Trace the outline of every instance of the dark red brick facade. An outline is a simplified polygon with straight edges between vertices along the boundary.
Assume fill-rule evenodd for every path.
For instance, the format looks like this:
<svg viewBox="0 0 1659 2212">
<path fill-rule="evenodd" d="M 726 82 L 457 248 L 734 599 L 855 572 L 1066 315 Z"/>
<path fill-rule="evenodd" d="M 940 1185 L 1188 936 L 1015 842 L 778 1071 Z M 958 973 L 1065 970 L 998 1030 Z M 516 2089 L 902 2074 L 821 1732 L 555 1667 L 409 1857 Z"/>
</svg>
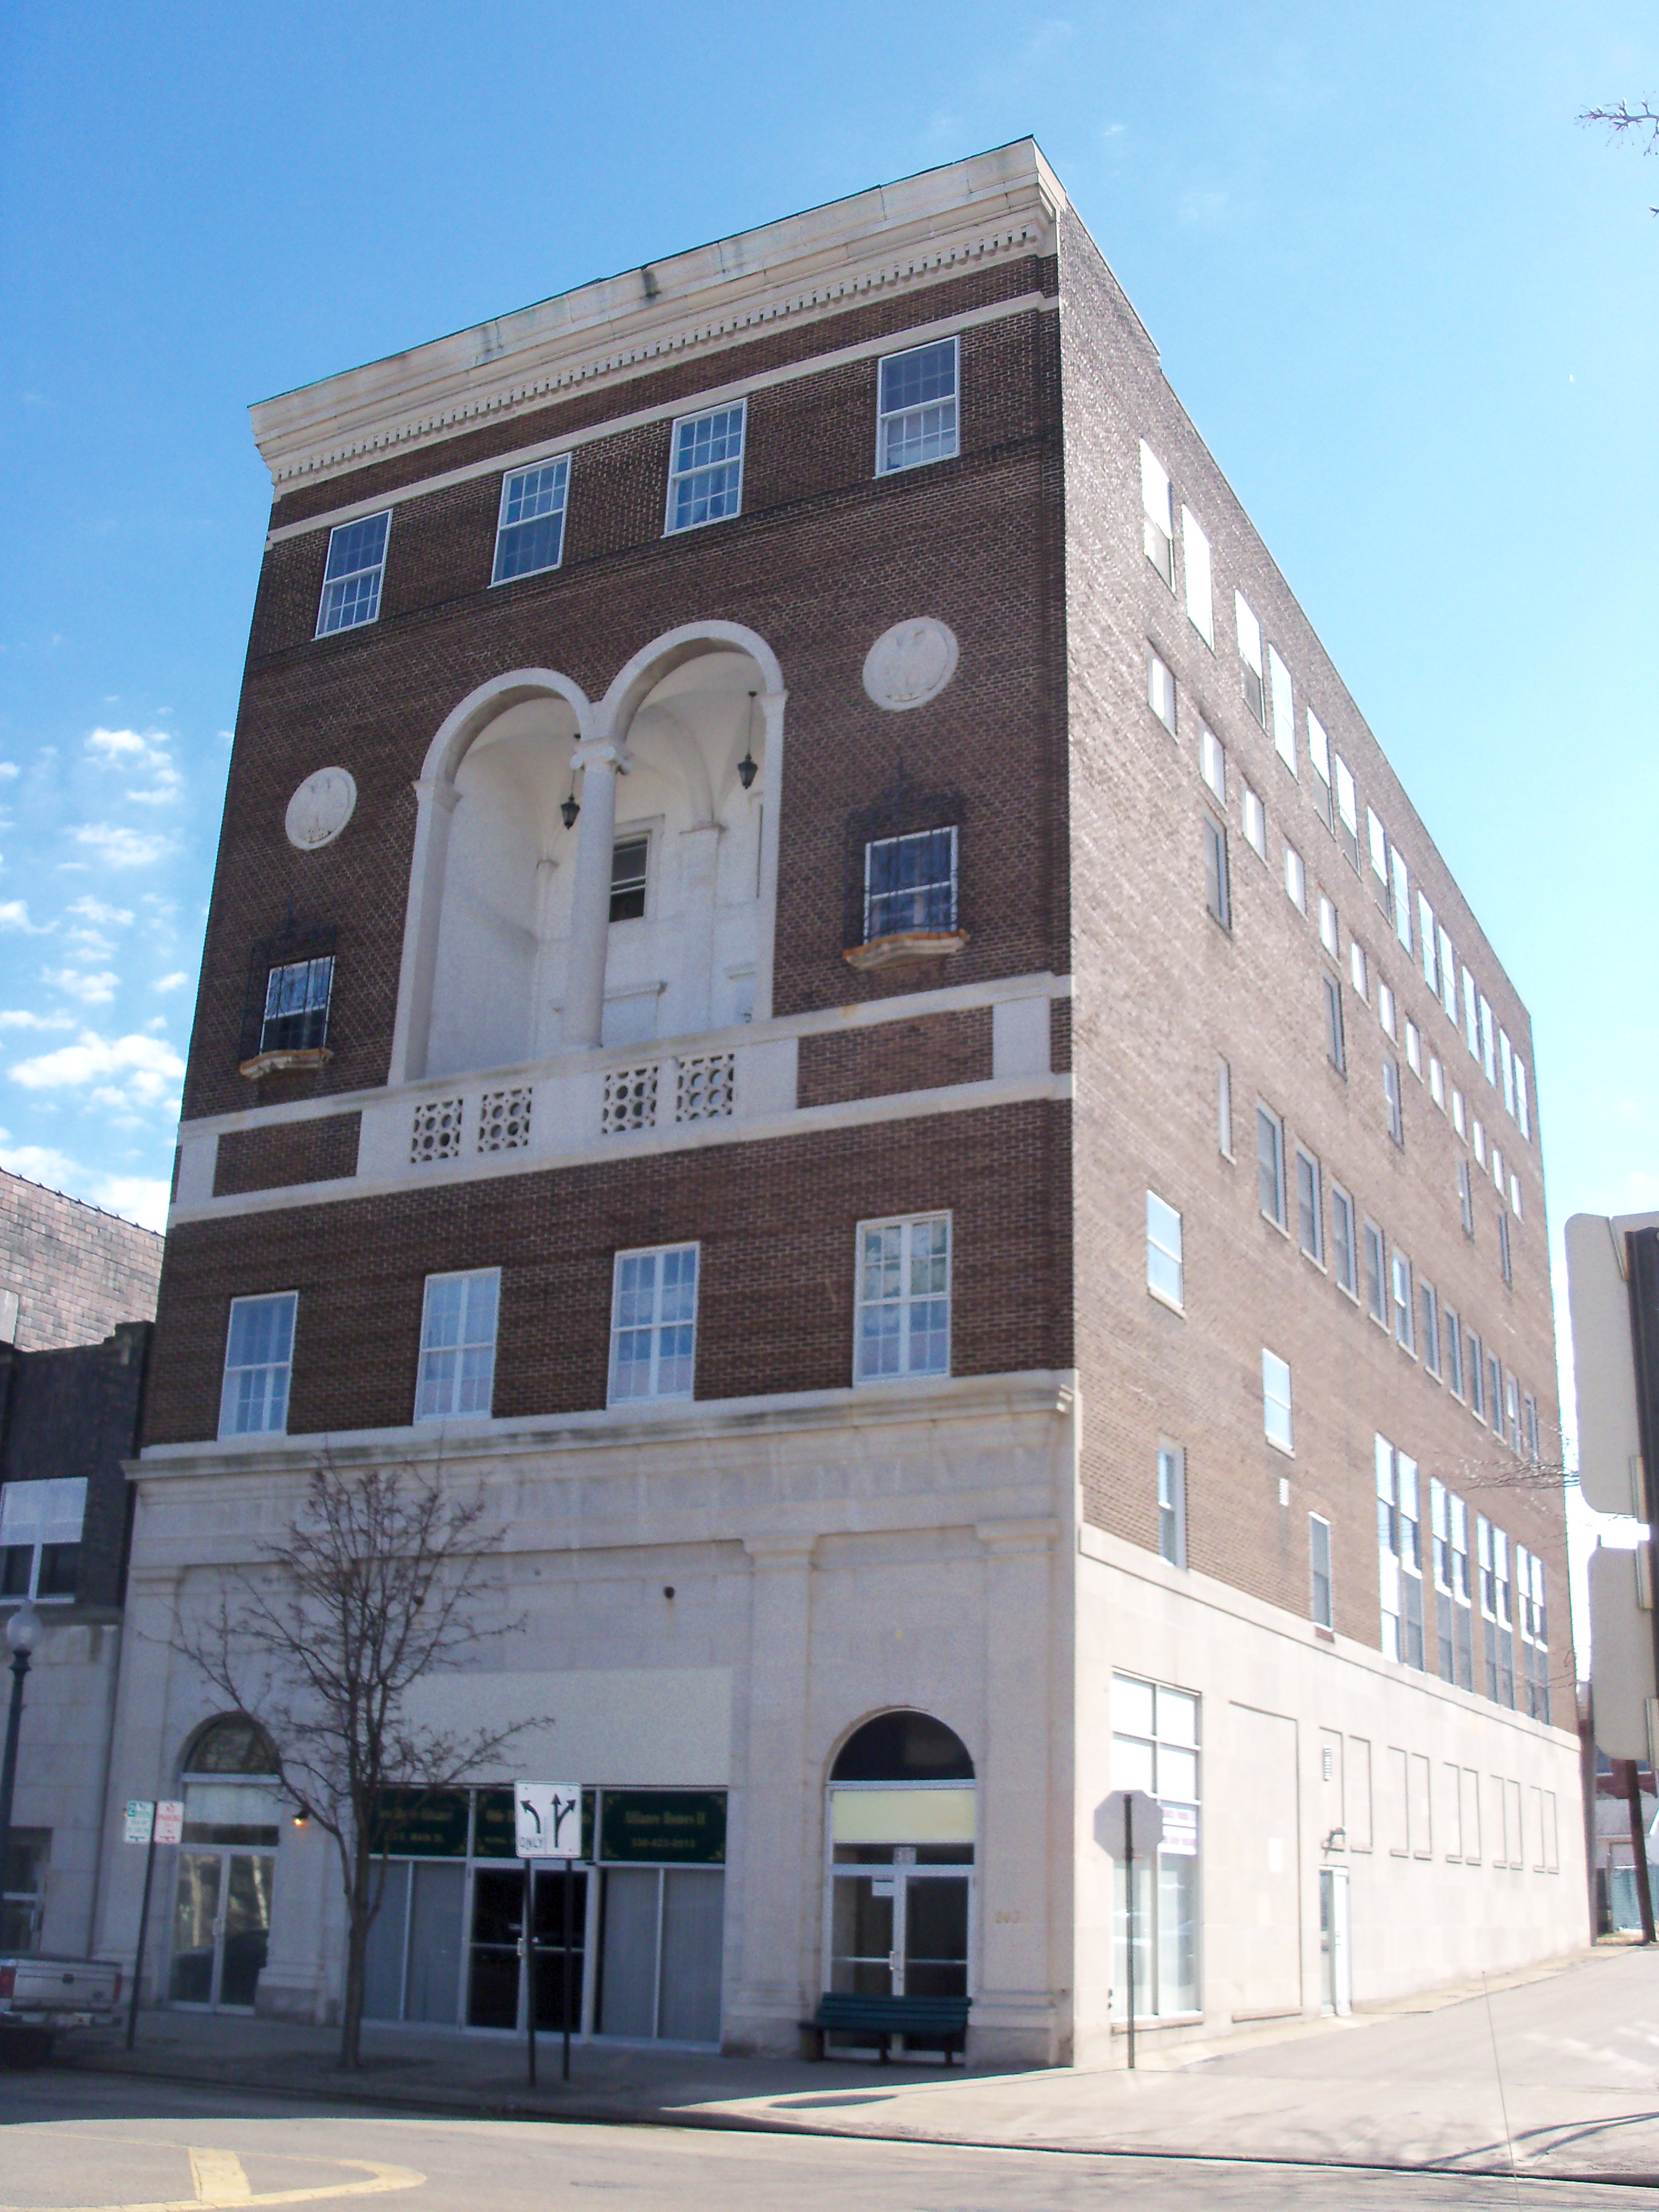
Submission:
<svg viewBox="0 0 1659 2212">
<path fill-rule="evenodd" d="M 989 1008 L 970 1008 L 912 1020 L 898 1020 L 836 1032 L 808 1035 L 800 1041 L 798 1100 L 802 1108 L 988 1080 L 992 1074 L 992 1017 Z"/>
<path fill-rule="evenodd" d="M 356 1173 L 362 1115 L 356 1112 L 222 1132 L 217 1144 L 213 1188 L 214 1196 L 242 1194 L 353 1176 Z"/>
</svg>

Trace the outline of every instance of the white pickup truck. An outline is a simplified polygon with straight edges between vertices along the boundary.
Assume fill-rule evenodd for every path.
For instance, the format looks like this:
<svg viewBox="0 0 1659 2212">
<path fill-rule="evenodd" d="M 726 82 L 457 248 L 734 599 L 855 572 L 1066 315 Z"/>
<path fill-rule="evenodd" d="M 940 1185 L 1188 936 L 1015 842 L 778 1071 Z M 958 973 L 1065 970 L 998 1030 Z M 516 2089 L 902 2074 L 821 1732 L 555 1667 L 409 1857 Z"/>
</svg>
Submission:
<svg viewBox="0 0 1659 2212">
<path fill-rule="evenodd" d="M 49 2057 L 55 2036 L 63 2029 L 111 2023 L 115 2019 L 122 1987 L 122 1970 L 112 1964 L 80 1959 L 15 1954 L 0 1956 L 0 2063 L 25 2066 L 41 2064 Z"/>
</svg>

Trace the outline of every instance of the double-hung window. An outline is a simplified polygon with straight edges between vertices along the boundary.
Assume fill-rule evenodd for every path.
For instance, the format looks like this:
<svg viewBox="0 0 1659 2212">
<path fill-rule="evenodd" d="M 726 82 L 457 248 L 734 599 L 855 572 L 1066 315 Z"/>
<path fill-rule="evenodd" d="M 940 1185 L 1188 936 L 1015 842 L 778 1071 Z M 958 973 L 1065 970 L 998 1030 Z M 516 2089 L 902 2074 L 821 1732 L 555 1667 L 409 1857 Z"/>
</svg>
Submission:
<svg viewBox="0 0 1659 2212">
<path fill-rule="evenodd" d="M 469 1414 L 488 1414 L 491 1412 L 500 1285 L 499 1268 L 429 1276 L 426 1279 L 415 1414 L 417 1424 Z"/>
<path fill-rule="evenodd" d="M 1186 1566 L 1186 1512 L 1184 1453 L 1179 1446 L 1165 1443 L 1159 1446 L 1158 1453 L 1158 1547 L 1160 1557 L 1173 1566 Z"/>
<path fill-rule="evenodd" d="M 1168 665 L 1155 649 L 1149 647 L 1147 652 L 1147 689 L 1148 702 L 1156 716 L 1171 735 L 1176 734 L 1177 710 L 1175 678 Z"/>
<path fill-rule="evenodd" d="M 1267 720 L 1267 706 L 1261 628 L 1256 617 L 1241 594 L 1236 592 L 1236 619 L 1244 698 L 1255 719 L 1265 727 Z"/>
<path fill-rule="evenodd" d="M 260 1033 L 259 1054 L 322 1048 L 325 1045 L 334 963 L 332 955 L 278 965 L 268 970 L 265 1003 Z"/>
<path fill-rule="evenodd" d="M 1221 742 L 1206 726 L 1200 725 L 1200 772 L 1204 781 L 1219 804 L 1224 805 L 1226 799 L 1226 777 L 1225 750 Z"/>
<path fill-rule="evenodd" d="M 613 846 L 610 899 L 608 917 L 611 923 L 645 917 L 649 874 L 650 839 L 648 833 L 617 839 Z"/>
<path fill-rule="evenodd" d="M 1143 497 L 1143 539 L 1146 556 L 1166 585 L 1174 588 L 1174 557 L 1172 497 L 1169 477 L 1160 461 L 1143 439 L 1139 446 Z"/>
<path fill-rule="evenodd" d="M 1390 1255 L 1394 1329 L 1396 1340 L 1401 1348 L 1408 1352 L 1414 1352 L 1415 1343 L 1412 1268 L 1408 1259 L 1396 1248 Z"/>
<path fill-rule="evenodd" d="M 1297 910 L 1306 915 L 1306 884 L 1304 863 L 1295 849 L 1287 843 L 1285 848 L 1285 872 L 1286 894 Z"/>
<path fill-rule="evenodd" d="M 1419 1277 L 1418 1287 L 1419 1323 L 1419 1342 L 1425 1370 L 1438 1380 L 1442 1376 L 1438 1304 L 1437 1293 L 1431 1283 Z"/>
<path fill-rule="evenodd" d="M 292 1364 L 297 1292 L 236 1297 L 231 1301 L 222 1382 L 219 1437 L 285 1432 Z"/>
<path fill-rule="evenodd" d="M 561 563 L 570 462 L 568 455 L 503 476 L 492 578 L 494 584 L 557 568 Z"/>
<path fill-rule="evenodd" d="M 1324 1264 L 1323 1216 L 1321 1169 L 1318 1160 L 1304 1147 L 1298 1145 L 1296 1158 L 1298 1233 L 1301 1250 L 1317 1264 Z"/>
<path fill-rule="evenodd" d="M 1387 1329 L 1388 1322 L 1384 1237 L 1380 1227 L 1368 1219 L 1363 1226 L 1366 1307 L 1372 1319 Z"/>
<path fill-rule="evenodd" d="M 1339 841 L 1355 870 L 1359 867 L 1357 789 L 1352 770 L 1340 756 L 1334 756 Z"/>
<path fill-rule="evenodd" d="M 1206 808 L 1201 816 L 1206 881 L 1206 909 L 1222 927 L 1231 929 L 1231 890 L 1226 829 Z"/>
<path fill-rule="evenodd" d="M 1398 848 L 1391 845 L 1389 850 L 1390 896 L 1393 923 L 1398 941 L 1408 954 L 1413 951 L 1412 921 L 1408 874 L 1407 866 Z"/>
<path fill-rule="evenodd" d="M 1304 710 L 1310 757 L 1318 779 L 1316 792 L 1317 806 L 1328 829 L 1334 830 L 1334 810 L 1332 784 L 1332 763 L 1328 733 L 1314 710 L 1310 707 Z"/>
<path fill-rule="evenodd" d="M 615 1257 L 608 1401 L 613 1405 L 642 1400 L 689 1400 L 693 1396 L 699 1246 L 690 1244 L 619 1252 Z"/>
<path fill-rule="evenodd" d="M 13 1481 L 0 1486 L 0 1598 L 67 1602 L 76 1596 L 87 1486 L 84 1475 Z"/>
<path fill-rule="evenodd" d="M 954 826 L 874 841 L 866 846 L 865 896 L 865 939 L 868 943 L 916 931 L 950 933 L 956 928 L 957 914 L 957 831 Z"/>
<path fill-rule="evenodd" d="M 1146 1194 L 1147 1280 L 1150 1291 L 1177 1309 L 1183 1307 L 1184 1283 L 1182 1215 L 1150 1189 Z"/>
<path fill-rule="evenodd" d="M 1329 1062 L 1339 1074 L 1346 1076 L 1346 1037 L 1341 984 L 1338 976 L 1325 973 L 1321 978 L 1324 999 L 1328 1052 Z"/>
<path fill-rule="evenodd" d="M 1334 1277 L 1339 1288 L 1357 1301 L 1358 1291 L 1354 1204 L 1351 1194 L 1334 1182 L 1332 1186 L 1332 1247 Z"/>
<path fill-rule="evenodd" d="M 1248 841 L 1259 857 L 1265 860 L 1267 854 L 1267 837 L 1264 805 L 1259 795 L 1247 785 L 1243 787 L 1241 809 L 1243 830 Z"/>
<path fill-rule="evenodd" d="M 883 358 L 878 368 L 878 474 L 890 473 L 957 455 L 959 449 L 959 341 L 953 337 Z"/>
<path fill-rule="evenodd" d="M 1189 619 L 1206 644 L 1214 649 L 1212 569 L 1210 542 L 1190 510 L 1182 506 L 1182 517 L 1186 606 Z"/>
<path fill-rule="evenodd" d="M 1283 1126 L 1278 1117 L 1263 1106 L 1257 1107 L 1258 1146 L 1258 1188 L 1260 1209 L 1264 1215 L 1282 1228 L 1287 1226 L 1284 1140 Z"/>
<path fill-rule="evenodd" d="M 1401 1081 L 1399 1062 L 1391 1057 L 1385 1056 L 1382 1064 L 1383 1089 L 1389 1134 L 1396 1146 L 1403 1147 L 1405 1141 Z"/>
<path fill-rule="evenodd" d="M 1456 963 L 1454 946 L 1444 925 L 1437 924 L 1440 1000 L 1449 1018 L 1455 1026 L 1458 1017 Z"/>
<path fill-rule="evenodd" d="M 1265 1437 L 1268 1442 L 1288 1454 L 1293 1450 L 1292 1379 L 1290 1364 L 1275 1353 L 1264 1347 L 1261 1358 Z"/>
<path fill-rule="evenodd" d="M 1375 1441 L 1382 1618 L 1382 1645 L 1385 1656 L 1420 1670 L 1425 1666 L 1419 1465 L 1378 1432 Z"/>
<path fill-rule="evenodd" d="M 1271 683 L 1272 725 L 1276 750 L 1293 775 L 1297 773 L 1291 683 L 1289 672 L 1277 650 L 1270 647 L 1267 653 Z"/>
<path fill-rule="evenodd" d="M 736 404 L 675 421 L 672 430 L 665 532 L 670 534 L 737 515 L 740 511 L 747 402 L 740 400 Z"/>
<path fill-rule="evenodd" d="M 1442 1338 L 1444 1355 L 1444 1370 L 1447 1385 L 1454 1395 L 1462 1399 L 1465 1393 L 1465 1378 L 1462 1333 L 1460 1317 L 1456 1310 L 1443 1303 L 1441 1311 Z"/>
<path fill-rule="evenodd" d="M 1334 1630 L 1331 1534 L 1330 1522 L 1322 1516 L 1310 1514 L 1310 1553 L 1312 1619 L 1316 1626 L 1328 1630 Z"/>
<path fill-rule="evenodd" d="M 372 623 L 378 618 L 391 514 L 386 512 L 337 526 L 331 531 L 316 631 L 319 638 L 349 628 Z"/>
<path fill-rule="evenodd" d="M 854 1380 L 860 1383 L 927 1375 L 946 1375 L 950 1372 L 951 1241 L 950 1214 L 941 1213 L 860 1223 L 857 1234 L 857 1314 Z"/>
</svg>

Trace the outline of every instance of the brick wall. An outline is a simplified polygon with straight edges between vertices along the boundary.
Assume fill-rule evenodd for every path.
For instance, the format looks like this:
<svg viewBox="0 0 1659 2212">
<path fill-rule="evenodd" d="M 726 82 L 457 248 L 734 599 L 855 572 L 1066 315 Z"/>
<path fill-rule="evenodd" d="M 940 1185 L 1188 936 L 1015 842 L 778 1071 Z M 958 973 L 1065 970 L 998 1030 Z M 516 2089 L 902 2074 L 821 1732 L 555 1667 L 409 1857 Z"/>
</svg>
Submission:
<svg viewBox="0 0 1659 2212">
<path fill-rule="evenodd" d="M 24 1352 L 99 1342 L 121 1322 L 153 1318 L 161 1263 L 161 1237 L 73 1199 L 0 1170 L 0 1291 L 16 1291 L 19 1299 L 16 1344 Z"/>
<path fill-rule="evenodd" d="M 613 1255 L 620 1249 L 701 1240 L 696 1395 L 702 1400 L 842 1387 L 852 1379 L 855 1227 L 860 1218 L 951 1207 L 954 1217 L 953 1372 L 971 1376 L 1071 1364 L 1069 1270 L 1053 1258 L 1069 1249 L 1066 1107 L 1026 1104 L 495 1179 L 179 1227 L 170 1240 L 144 1437 L 149 1444 L 201 1439 L 216 1434 L 228 1299 L 238 1294 L 295 1287 L 299 1297 L 289 1427 L 295 1433 L 405 1425 L 413 1406 L 424 1276 L 430 1272 L 501 1266 L 502 1284 L 494 1410 L 501 1417 L 564 1413 L 605 1404 Z"/>
<path fill-rule="evenodd" d="M 356 1173 L 362 1115 L 358 1112 L 222 1132 L 217 1141 L 213 1190 L 215 1197 L 354 1176 Z"/>
<path fill-rule="evenodd" d="M 124 1323 L 101 1343 L 25 1353 L 0 1346 L 0 1483 L 84 1476 L 88 1484 L 76 1597 L 82 1607 L 114 1607 L 121 1602 L 131 1521 L 131 1493 L 120 1462 L 135 1452 L 153 1324 Z"/>
<path fill-rule="evenodd" d="M 804 1036 L 799 1044 L 798 1102 L 802 1108 L 987 1080 L 992 1076 L 992 1018 L 989 1007 L 965 1009 L 922 1018 Z"/>
</svg>

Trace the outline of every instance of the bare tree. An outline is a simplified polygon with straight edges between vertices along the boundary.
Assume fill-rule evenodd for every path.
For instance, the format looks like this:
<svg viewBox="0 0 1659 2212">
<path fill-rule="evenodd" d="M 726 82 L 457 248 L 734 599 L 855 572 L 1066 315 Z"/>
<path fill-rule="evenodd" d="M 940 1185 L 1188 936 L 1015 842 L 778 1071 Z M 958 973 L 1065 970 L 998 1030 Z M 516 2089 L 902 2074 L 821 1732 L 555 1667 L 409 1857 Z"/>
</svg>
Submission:
<svg viewBox="0 0 1659 2212">
<path fill-rule="evenodd" d="M 1592 108 L 1581 113 L 1577 118 L 1581 125 L 1605 126 L 1612 137 L 1634 133 L 1644 154 L 1659 153 L 1659 113 L 1648 100 L 1633 106 L 1623 101 L 1613 106 Z M 1651 208 L 1650 212 L 1659 215 L 1659 208 Z"/>
<path fill-rule="evenodd" d="M 314 1467 L 290 1532 L 260 1546 L 262 1565 L 234 1572 L 204 1623 L 176 1622 L 172 1647 L 197 1667 L 230 1708 L 257 1724 L 270 1741 L 283 1789 L 334 1841 L 347 1911 L 348 1942 L 339 2052 L 343 2067 L 359 2067 L 368 1937 L 384 1893 L 396 1827 L 419 1814 L 432 1795 L 479 1771 L 530 1723 L 461 1733 L 419 1725 L 406 1710 L 410 1688 L 522 1624 L 477 1625 L 497 1539 L 486 1529 L 483 1495 L 453 1496 L 438 1479 L 405 1466 L 344 1470 L 325 1457 Z"/>
</svg>

